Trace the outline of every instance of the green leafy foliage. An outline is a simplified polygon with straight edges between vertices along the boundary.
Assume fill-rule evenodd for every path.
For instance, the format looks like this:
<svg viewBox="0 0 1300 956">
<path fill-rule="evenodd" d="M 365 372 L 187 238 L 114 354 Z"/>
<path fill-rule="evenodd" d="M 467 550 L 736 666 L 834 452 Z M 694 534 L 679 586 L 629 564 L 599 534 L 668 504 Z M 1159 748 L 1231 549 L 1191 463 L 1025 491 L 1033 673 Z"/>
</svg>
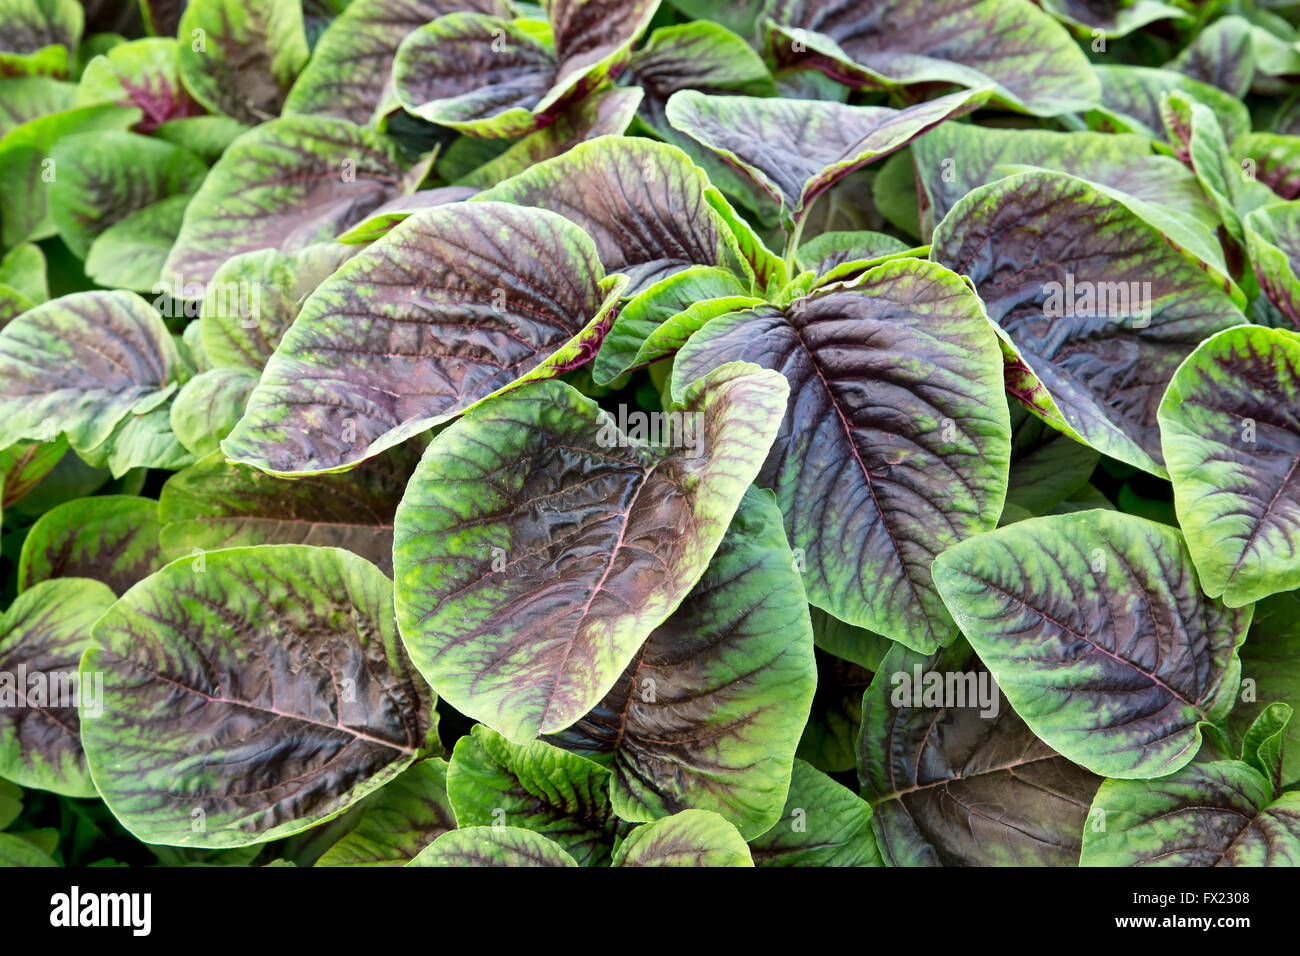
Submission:
<svg viewBox="0 0 1300 956">
<path fill-rule="evenodd" d="M 0 0 L 0 866 L 475 867 L 1300 866 L 1300 95 L 1300 5 L 1286 0 L 739 0 Z"/>
</svg>

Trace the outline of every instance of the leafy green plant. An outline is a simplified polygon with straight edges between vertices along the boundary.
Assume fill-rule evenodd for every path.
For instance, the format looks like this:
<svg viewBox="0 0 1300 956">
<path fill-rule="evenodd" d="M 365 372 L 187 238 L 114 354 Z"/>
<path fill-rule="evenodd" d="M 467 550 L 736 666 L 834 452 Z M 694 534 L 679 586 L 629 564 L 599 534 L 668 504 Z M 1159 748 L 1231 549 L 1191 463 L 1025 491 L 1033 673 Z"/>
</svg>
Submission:
<svg viewBox="0 0 1300 956">
<path fill-rule="evenodd" d="M 141 0 L 116 12 L 74 0 L 0 0 L 0 866 L 1252 866 L 1300 862 L 1300 417 L 1300 3 L 1243 0 L 764 2 L 513 0 Z"/>
</svg>

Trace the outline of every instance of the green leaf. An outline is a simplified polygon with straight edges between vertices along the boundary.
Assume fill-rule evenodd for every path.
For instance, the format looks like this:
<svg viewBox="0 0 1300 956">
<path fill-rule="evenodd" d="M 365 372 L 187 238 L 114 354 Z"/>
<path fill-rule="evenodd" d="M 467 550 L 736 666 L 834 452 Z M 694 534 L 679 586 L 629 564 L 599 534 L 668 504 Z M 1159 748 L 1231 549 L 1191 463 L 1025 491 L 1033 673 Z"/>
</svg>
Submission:
<svg viewBox="0 0 1300 956">
<path fill-rule="evenodd" d="M 1239 242 L 1244 241 L 1241 218 L 1257 207 L 1273 202 L 1277 197 L 1245 169 L 1239 167 L 1229 153 L 1223 130 L 1213 110 L 1179 91 L 1171 91 L 1162 98 L 1161 111 L 1170 140 L 1190 165 L 1223 221 L 1228 233 Z"/>
<path fill-rule="evenodd" d="M 748 841 L 755 866 L 859 867 L 884 865 L 871 828 L 871 808 L 868 803 L 807 763 L 796 759 L 786 804 L 779 821 L 762 835 Z"/>
<path fill-rule="evenodd" d="M 1205 593 L 1233 607 L 1245 606 L 1270 594 L 1300 586 L 1300 335 L 1256 326 L 1240 326 L 1207 339 L 1178 369 L 1158 409 L 1163 443 L 1173 485 L 1175 508 Z"/>
<path fill-rule="evenodd" d="M 537 833 L 516 827 L 502 826 L 477 826 L 449 831 L 436 839 L 406 865 L 418 867 L 429 866 L 446 867 L 577 867 L 577 862 L 556 843 Z"/>
<path fill-rule="evenodd" d="M 136 132 L 152 133 L 164 124 L 203 111 L 186 92 L 181 83 L 179 45 L 174 37 L 149 37 L 121 43 L 90 60 L 82 74 L 76 92 L 76 106 L 110 103 L 138 106 L 145 116 L 136 126 Z"/>
<path fill-rule="evenodd" d="M 1096 36 L 1095 30 L 1109 38 L 1123 37 L 1154 22 L 1171 19 L 1182 20 L 1192 19 L 1190 14 L 1177 6 L 1157 0 L 1121 0 L 1109 3 L 1095 3 L 1088 0 L 1042 0 L 1041 7 L 1060 21 Z"/>
<path fill-rule="evenodd" d="M 456 819 L 447 795 L 447 762 L 432 757 L 418 762 L 357 806 L 360 811 L 355 826 L 323 854 L 313 865 L 320 867 L 404 866 L 436 838 L 456 828 Z"/>
<path fill-rule="evenodd" d="M 64 456 L 68 448 L 66 439 L 46 443 L 23 441 L 6 448 L 0 449 L 0 508 L 6 507 L 22 499 L 45 478 Z"/>
<path fill-rule="evenodd" d="M 1012 456 L 1006 505 L 1025 509 L 1031 515 L 1039 515 L 1058 505 L 1086 486 L 1100 459 L 1096 451 L 1074 440 L 1031 414 L 1020 403 L 1011 407 L 1012 425 Z"/>
<path fill-rule="evenodd" d="M 1007 390 L 1048 423 L 1101 452 L 1156 475 L 1164 476 L 1156 417 L 1158 399 L 1180 362 L 1207 336 L 1244 321 L 1241 293 L 1211 266 L 1171 244 L 1165 235 L 1121 202 L 1084 181 L 1065 174 L 1042 171 L 1015 174 L 978 188 L 955 204 L 934 233 L 931 257 L 970 278 L 1003 336 L 1007 362 Z"/>
<path fill-rule="evenodd" d="M 93 240 L 119 220 L 171 195 L 193 193 L 208 171 L 198 158 L 176 146 L 130 132 L 103 131 L 62 137 L 51 149 L 57 176 L 50 191 L 50 212 L 62 238 L 75 255 L 84 258 Z"/>
<path fill-rule="evenodd" d="M 0 830 L 4 830 L 20 816 L 23 808 L 22 796 L 23 792 L 21 788 L 5 780 L 0 780 Z"/>
<path fill-rule="evenodd" d="M 1089 814 L 1081 863 L 1086 866 L 1300 866 L 1300 793 L 1287 793 L 1274 800 L 1269 782 L 1255 769 L 1235 760 L 1191 764 L 1174 774 L 1155 780 L 1107 780 L 1098 791 Z"/>
<path fill-rule="evenodd" d="M 1215 87 L 1233 97 L 1243 99 L 1249 90 L 1257 65 L 1250 22 L 1243 17 L 1234 15 L 1223 17 L 1201 30 L 1194 39 L 1168 66 L 1201 82 Z"/>
<path fill-rule="evenodd" d="M 19 835 L 0 833 L 0 866 L 9 867 L 55 867 L 60 866 L 52 857 Z"/>
<path fill-rule="evenodd" d="M 811 602 L 844 621 L 929 652 L 952 638 L 951 621 L 930 578 L 929 566 L 935 555 L 963 538 L 994 527 L 1004 504 L 1010 432 L 997 339 L 978 299 L 963 279 L 925 259 L 896 259 L 873 268 L 852 284 L 821 290 L 780 310 L 770 306 L 714 319 L 695 334 L 677 356 L 673 372 L 673 393 L 726 360 L 742 359 L 783 373 L 792 396 L 777 440 L 759 474 L 758 483 L 775 491 Z"/>
<path fill-rule="evenodd" d="M 1228 727 L 1244 740 L 1252 727 L 1273 705 L 1290 706 L 1300 692 L 1300 597 L 1294 591 L 1265 599 L 1256 605 L 1248 638 L 1241 651 L 1242 677 L 1238 701 L 1228 719 Z M 1281 782 L 1290 787 L 1300 780 L 1300 723 L 1292 721 L 1288 728 L 1282 752 Z"/>
<path fill-rule="evenodd" d="M 44 76 L 15 76 L 0 78 L 0 137 L 5 136 L 12 129 L 34 119 L 73 108 L 77 90 L 77 85 Z"/>
<path fill-rule="evenodd" d="M 49 292 L 46 257 L 39 246 L 29 243 L 19 245 L 8 251 L 0 260 L 0 283 L 28 299 L 33 306 L 49 300 Z"/>
<path fill-rule="evenodd" d="M 118 595 L 165 564 L 158 546 L 159 523 L 157 503 L 150 499 L 127 496 L 96 496 L 69 501 L 48 511 L 33 525 L 24 542 L 18 569 L 18 589 L 22 592 L 45 580 L 57 578 L 90 578 L 105 583 Z"/>
<path fill-rule="evenodd" d="M 128 289 L 139 292 L 152 291 L 158 285 L 164 263 L 180 231 L 185 211 L 191 198 L 188 193 L 165 198 L 142 208 L 113 223 L 91 242 L 85 260 L 86 275 L 102 286 Z"/>
<path fill-rule="evenodd" d="M 1222 719 L 1231 708 L 1242 670 L 1237 651 L 1250 622 L 1251 608 L 1233 610 L 1202 595 L 1186 544 L 1176 529 L 1137 517 L 1099 510 L 1021 521 L 961 543 L 938 557 L 933 568 L 936 582 L 955 618 L 1015 709 L 1039 738 L 1072 761 L 1109 778 L 1147 778 L 1174 772 L 1194 757 L 1201 743 L 1201 725 Z"/>
<path fill-rule="evenodd" d="M 176 396 L 170 411 L 170 423 L 177 440 L 194 455 L 201 457 L 215 451 L 244 414 L 248 398 L 257 383 L 256 377 L 238 369 L 212 369 L 196 376 L 184 385 Z"/>
<path fill-rule="evenodd" d="M 902 147 L 929 128 L 978 108 L 988 99 L 989 89 L 960 92 L 900 110 L 879 107 L 848 106 L 830 101 L 707 95 L 697 90 L 682 90 L 667 103 L 667 120 L 749 176 L 753 182 L 781 206 L 783 220 L 793 229 L 802 221 L 810 204 L 821 194 L 849 173 Z"/>
<path fill-rule="evenodd" d="M 252 126 L 277 117 L 290 87 L 309 57 L 301 4 L 295 0 L 188 0 L 179 25 L 180 75 L 189 93 L 211 112 L 225 114 Z"/>
<path fill-rule="evenodd" d="M 249 128 L 230 117 L 219 115 L 202 115 L 198 116 L 185 116 L 167 121 L 152 132 L 154 137 L 177 145 L 198 156 L 210 165 L 216 162 L 230 145 Z"/>
<path fill-rule="evenodd" d="M 1241 754 L 1241 759 L 1263 774 L 1270 782 L 1275 792 L 1281 789 L 1281 776 L 1285 741 L 1293 713 L 1292 707 L 1286 703 L 1275 702 L 1264 709 L 1244 735 Z"/>
<path fill-rule="evenodd" d="M 768 45 L 782 61 L 814 66 L 842 82 L 869 89 L 939 83 L 975 87 L 996 83 L 994 102 L 1033 115 L 1053 116 L 1089 108 L 1098 99 L 1097 83 L 1087 59 L 1063 27 L 1027 0 L 890 0 L 870 5 L 838 4 L 830 0 L 775 0 L 768 9 Z"/>
<path fill-rule="evenodd" d="M 398 508 L 394 550 L 398 613 L 404 641 L 418 667 L 451 705 L 518 742 L 568 727 L 601 702 L 653 630 L 662 623 L 702 576 L 778 428 L 787 390 L 780 376 L 736 362 L 696 382 L 672 408 L 678 424 L 656 445 L 621 430 L 613 417 L 565 383 L 539 382 L 481 405 L 432 441 Z"/>
<path fill-rule="evenodd" d="M 647 822 L 687 808 L 715 811 L 750 839 L 776 823 L 790 782 L 791 763 L 813 697 L 816 676 L 806 599 L 770 493 L 748 490 L 704 575 L 674 613 L 650 635 L 607 695 L 581 720 L 552 739 L 561 746 L 610 764 L 613 808 L 626 821 Z"/>
<path fill-rule="evenodd" d="M 447 791 L 459 826 L 515 826 L 535 832 L 555 841 L 583 867 L 608 862 L 615 822 L 607 787 L 610 773 L 593 762 L 539 740 L 517 745 L 479 723 L 455 745 L 447 776 Z"/>
<path fill-rule="evenodd" d="M 525 171 L 536 164 L 564 153 L 580 143 L 605 135 L 621 135 L 627 130 L 643 97 L 640 89 L 612 88 L 574 101 L 561 110 L 555 121 L 523 138 L 495 157 L 455 180 L 460 185 L 488 188 Z"/>
<path fill-rule="evenodd" d="M 585 91 L 597 88 L 626 63 L 630 48 L 643 33 L 658 6 L 658 0 L 626 2 L 587 0 L 581 3 L 552 3 L 546 9 L 551 26 L 535 20 L 512 20 L 470 12 L 453 12 L 411 32 L 401 43 L 393 63 L 392 82 L 396 99 L 404 109 L 420 118 L 478 136 L 519 137 L 547 125 L 556 109 Z"/>
<path fill-rule="evenodd" d="M 133 292 L 77 292 L 29 310 L 0 330 L 0 448 L 23 438 L 51 440 L 62 431 L 78 451 L 100 446 L 126 416 L 154 410 L 175 391 L 179 354 L 158 313 Z"/>
<path fill-rule="evenodd" d="M 926 193 L 928 226 L 943 220 L 954 205 L 972 190 L 1029 166 L 1064 172 L 1113 191 L 1114 198 L 1128 202 L 1141 217 L 1149 203 L 1199 237 L 1200 248 L 1217 249 L 1218 214 L 1205 197 L 1194 174 L 1174 157 L 1153 155 L 1151 141 L 1139 135 L 981 127 L 970 123 L 947 123 L 932 130 L 912 145 L 917 175 Z M 1221 266 L 1222 251 L 1216 252 Z"/>
<path fill-rule="evenodd" d="M 49 198 L 57 172 L 57 166 L 51 166 L 49 152 L 62 137 L 84 132 L 125 130 L 140 119 L 142 112 L 138 108 L 102 105 L 69 109 L 35 117 L 9 130 L 0 141 L 0 181 L 8 186 L 0 206 L 0 241 L 6 247 L 53 236 L 57 230 L 49 213 Z"/>
<path fill-rule="evenodd" d="M 343 550 L 284 545 L 214 551 L 195 563 L 182 558 L 133 587 L 94 626 L 94 648 L 82 660 L 82 674 L 102 676 L 104 714 L 83 726 L 83 741 L 97 788 L 118 820 L 141 841 L 170 845 L 219 848 L 250 845 L 293 834 L 336 815 L 410 766 L 425 745 L 430 719 L 430 695 L 404 657 L 393 620 L 391 582 L 373 565 Z"/>
<path fill-rule="evenodd" d="M 32 73 L 66 76 L 71 65 L 71 55 L 80 42 L 84 24 L 84 14 L 80 3 L 75 0 L 9 0 L 0 11 L 0 21 L 5 29 L 0 44 L 0 75 L 10 76 Z"/>
<path fill-rule="evenodd" d="M 166 281 L 179 274 L 183 282 L 207 283 L 226 260 L 240 253 L 269 248 L 289 255 L 315 243 L 330 239 L 403 190 L 398 147 L 376 131 L 333 118 L 294 116 L 268 122 L 239 137 L 215 164 L 187 208 L 181 231 L 162 271 Z"/>
<path fill-rule="evenodd" d="M 503 0 L 352 0 L 341 14 L 330 24 L 315 45 L 310 59 L 291 89 L 284 104 L 284 114 L 301 113 L 334 116 L 359 124 L 369 123 L 383 96 L 397 48 L 407 35 L 421 26 L 457 10 L 473 11 L 500 17 L 510 16 L 510 5 Z"/>
<path fill-rule="evenodd" d="M 987 672 L 963 644 L 958 644 L 929 659 L 900 646 L 886 655 L 865 695 L 857 758 L 863 797 L 873 806 L 872 824 L 885 862 L 898 866 L 1076 866 L 1085 811 L 1101 780 L 1063 758 L 1036 736 L 1006 703 Z"/>
<path fill-rule="evenodd" d="M 683 346 L 690 335 L 714 318 L 735 311 L 762 305 L 764 300 L 751 294 L 739 277 L 728 269 L 694 264 L 660 279 L 621 308 L 603 341 L 592 368 L 593 381 L 605 386 L 628 372 L 672 355 Z"/>
<path fill-rule="evenodd" d="M 1300 201 L 1265 205 L 1249 212 L 1243 219 L 1243 229 L 1247 252 L 1260 288 L 1267 297 L 1296 328 L 1300 329 L 1300 259 Z"/>
<path fill-rule="evenodd" d="M 700 169 L 678 147 L 638 138 L 605 136 L 580 144 L 561 156 L 543 162 L 475 197 L 474 201 L 503 201 L 544 208 L 567 217 L 591 235 L 605 270 L 629 275 L 627 295 L 632 297 L 672 274 L 694 265 L 729 267 L 747 279 L 756 273 L 761 286 L 782 266 L 738 217 Z"/>
<path fill-rule="evenodd" d="M 672 816 L 637 827 L 626 837 L 615 852 L 612 865 L 618 867 L 753 867 L 754 863 L 748 847 L 736 829 L 720 816 L 705 810 L 685 810 Z"/>
<path fill-rule="evenodd" d="M 203 289 L 203 304 L 199 325 L 203 351 L 216 368 L 242 370 L 259 375 L 308 296 L 355 251 L 339 243 L 321 243 L 286 256 L 269 248 L 232 257 L 220 266 Z"/>
<path fill-rule="evenodd" d="M 677 91 L 690 89 L 710 93 L 732 93 L 750 96 L 777 96 L 776 85 L 764 61 L 742 37 L 721 25 L 702 20 L 658 28 L 632 56 L 623 78 L 646 91 L 638 113 L 646 124 L 661 135 L 671 135 L 672 129 L 665 115 L 666 102 Z"/>
<path fill-rule="evenodd" d="M 888 234 L 868 231 L 833 231 L 823 233 L 802 243 L 798 250 L 798 260 L 802 266 L 815 272 L 820 279 L 846 265 L 865 263 L 903 253 L 908 250 L 907 243 Z"/>
<path fill-rule="evenodd" d="M 46 790 L 70 796 L 89 797 L 95 794 L 78 731 L 99 718 L 103 703 L 102 684 L 91 675 L 78 676 L 78 663 L 90 643 L 91 626 L 114 602 L 113 592 L 101 582 L 77 578 L 66 578 L 38 583 L 16 597 L 0 620 L 0 776 L 27 788 Z M 85 724 L 78 720 L 84 707 Z"/>
<path fill-rule="evenodd" d="M 1091 126 L 1105 130 L 1136 133 L 1157 141 L 1162 140 L 1164 127 L 1160 110 L 1163 94 L 1173 91 L 1179 91 L 1208 106 L 1219 120 L 1228 141 L 1232 142 L 1251 130 L 1249 111 L 1241 101 L 1215 88 L 1176 71 L 1128 65 L 1097 65 L 1092 68 L 1101 84 L 1101 105 L 1087 116 Z"/>
<path fill-rule="evenodd" d="M 302 475 L 344 470 L 468 410 L 496 393 L 582 365 L 597 348 L 621 289 L 621 277 L 605 280 L 590 237 L 554 213 L 502 203 L 439 206 L 417 213 L 337 270 L 310 298 L 271 358 L 242 420 L 222 445 L 229 459 L 281 475 Z M 371 317 L 364 325 L 354 321 L 357 314 Z"/>
<path fill-rule="evenodd" d="M 159 497 L 160 545 L 171 559 L 191 555 L 196 551 L 264 544 L 300 544 L 348 549 L 391 573 L 393 517 L 406 483 L 418 460 L 418 450 L 403 445 L 347 473 L 290 480 L 270 476 L 247 466 L 227 463 L 221 453 L 215 453 L 168 479 Z"/>
</svg>

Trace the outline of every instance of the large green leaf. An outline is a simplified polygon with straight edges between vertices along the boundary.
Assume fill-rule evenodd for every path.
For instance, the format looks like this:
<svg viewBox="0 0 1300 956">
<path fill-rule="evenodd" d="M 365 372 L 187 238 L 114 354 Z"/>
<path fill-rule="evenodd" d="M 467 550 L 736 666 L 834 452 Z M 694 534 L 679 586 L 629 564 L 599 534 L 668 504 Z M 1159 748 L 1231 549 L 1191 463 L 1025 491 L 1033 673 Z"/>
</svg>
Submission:
<svg viewBox="0 0 1300 956">
<path fill-rule="evenodd" d="M 1242 670 L 1237 651 L 1250 620 L 1251 608 L 1233 610 L 1203 595 L 1183 537 L 1172 527 L 1129 515 L 1097 510 L 1021 521 L 955 545 L 935 561 L 934 578 L 956 620 L 1016 710 L 1038 737 L 1069 759 L 1097 773 L 1118 778 L 1146 778 L 1171 773 L 1192 760 L 1201 744 L 1203 724 L 1221 720 L 1231 708 Z"/>
<path fill-rule="evenodd" d="M 115 600 L 110 588 L 100 582 L 73 577 L 39 583 L 18 596 L 0 618 L 0 776 L 21 785 L 79 797 L 95 796 L 96 790 L 88 773 L 79 733 L 82 716 L 88 724 L 101 716 L 103 685 L 93 674 L 78 678 L 78 665 L 85 650 L 91 646 L 91 627 Z"/>
<path fill-rule="evenodd" d="M 188 0 L 179 23 L 180 76 L 189 92 L 210 111 L 226 114 L 252 126 L 278 116 L 290 86 L 308 59 L 308 45 L 304 29 L 302 4 L 296 0 Z"/>
<path fill-rule="evenodd" d="M 0 448 L 23 438 L 52 439 L 65 432 L 74 448 L 85 451 L 103 444 L 125 417 L 154 410 L 174 392 L 180 359 L 174 343 L 157 312 L 132 292 L 92 292 L 75 293 L 46 303 L 28 311 L 0 330 Z"/>
<path fill-rule="evenodd" d="M 391 582 L 373 565 L 343 550 L 286 545 L 224 550 L 174 562 L 131 589 L 94 626 L 94 648 L 82 660 L 82 675 L 102 677 L 104 714 L 81 729 L 94 784 L 120 822 L 144 842 L 197 847 L 238 847 L 286 836 L 333 817 L 404 770 L 425 748 L 430 721 L 430 694 L 404 657 L 393 618 Z"/>
<path fill-rule="evenodd" d="M 1177 515 L 1205 593 L 1237 608 L 1271 594 L 1300 588 L 1300 335 L 1256 326 L 1240 326 L 1207 339 L 1178 369 L 1158 411 L 1164 450 L 1172 481 Z"/>
<path fill-rule="evenodd" d="M 1153 155 L 1150 141 L 1137 135 L 994 128 L 965 123 L 946 123 L 935 128 L 912 144 L 917 176 L 925 192 L 926 218 L 930 227 L 943 220 L 954 205 L 970 191 L 1027 166 L 1058 170 L 1114 190 L 1119 200 L 1127 197 L 1160 207 L 1167 216 L 1182 219 L 1189 230 L 1201 229 L 1203 246 L 1217 245 L 1218 215 L 1206 199 L 1194 174 L 1173 157 Z M 1145 207 L 1137 207 L 1140 216 Z"/>
<path fill-rule="evenodd" d="M 1243 322 L 1241 293 L 1211 266 L 1171 244 L 1165 235 L 1112 196 L 1073 176 L 1042 171 L 1015 174 L 978 188 L 957 203 L 935 230 L 931 257 L 970 278 L 1007 341 L 1008 390 L 1046 421 L 1103 453 L 1154 474 L 1163 475 L 1155 409 L 1178 364 L 1208 335 Z"/>
<path fill-rule="evenodd" d="M 703 810 L 685 810 L 672 816 L 637 827 L 622 841 L 614 855 L 612 865 L 618 867 L 753 867 L 754 863 L 748 848 L 737 830 L 719 815 Z"/>
<path fill-rule="evenodd" d="M 225 260 L 240 253 L 271 247 L 286 255 L 331 238 L 404 189 L 397 145 L 373 130 L 340 119 L 296 115 L 266 123 L 239 137 L 215 164 L 187 208 L 182 229 L 162 271 L 166 282 L 178 273 L 183 282 L 207 283 Z"/>
<path fill-rule="evenodd" d="M 208 171 L 197 157 L 174 145 L 130 132 L 101 131 L 62 137 L 50 151 L 58 172 L 50 191 L 50 212 L 62 239 L 77 256 L 84 257 L 94 238 L 123 218 L 171 195 L 193 193 Z"/>
<path fill-rule="evenodd" d="M 284 104 L 284 113 L 306 113 L 339 117 L 361 125 L 369 122 L 381 100 L 398 45 L 410 32 L 448 13 L 463 9 L 503 17 L 510 15 L 509 4 L 502 0 L 352 0 L 315 43 L 311 58 L 290 90 Z"/>
<path fill-rule="evenodd" d="M 57 164 L 51 165 L 50 149 L 64 136 L 99 130 L 125 130 L 140 120 L 142 114 L 138 108 L 113 105 L 101 105 L 66 109 L 33 117 L 9 130 L 0 140 L 0 179 L 6 186 L 0 205 L 0 240 L 6 248 L 28 240 L 39 240 L 53 235 L 57 232 L 48 207 L 51 184 L 57 181 Z"/>
<path fill-rule="evenodd" d="M 605 270 L 629 275 L 629 297 L 672 274 L 694 265 L 730 267 L 747 277 L 757 271 L 760 284 L 767 284 L 769 271 L 777 266 L 758 257 L 761 244 L 699 168 L 679 148 L 645 139 L 604 136 L 578 145 L 563 155 L 536 165 L 475 197 L 473 201 L 503 201 L 544 208 L 569 218 L 591 235 Z"/>
<path fill-rule="evenodd" d="M 788 389 L 779 375 L 736 362 L 696 382 L 675 405 L 676 436 L 666 423 L 658 445 L 623 432 L 614 418 L 566 384 L 542 381 L 483 405 L 433 439 L 398 509 L 394 551 L 399 621 L 411 658 L 450 704 L 518 742 L 571 726 L 606 696 L 651 632 L 675 609 L 703 574 L 777 430 Z"/>
<path fill-rule="evenodd" d="M 1011 108 L 1032 114 L 1051 116 L 1091 107 L 1099 95 L 1098 85 L 1086 57 L 1064 29 L 1027 0 L 891 0 L 870 4 L 845 4 L 827 0 L 775 0 L 768 8 L 768 44 L 783 61 L 814 66 L 841 82 L 872 88 L 932 84 L 957 84 L 971 88 L 997 83 L 994 100 Z"/>
<path fill-rule="evenodd" d="M 1153 780 L 1106 780 L 1096 795 L 1084 833 L 1083 866 L 1300 866 L 1300 793 L 1286 793 L 1275 799 L 1269 781 L 1253 767 L 1236 761 L 1196 762 L 1169 776 Z"/>
<path fill-rule="evenodd" d="M 873 268 L 854 283 L 822 290 L 781 310 L 770 306 L 713 319 L 691 338 L 676 359 L 673 372 L 674 394 L 710 369 L 735 358 L 780 371 L 790 383 L 791 398 L 780 433 L 759 476 L 759 483 L 774 490 L 812 602 L 840 619 L 929 652 L 951 638 L 951 621 L 930 579 L 929 565 L 937 554 L 967 536 L 993 528 L 1003 507 L 1010 447 L 1010 431 L 998 340 L 976 295 L 956 274 L 926 260 L 896 259 Z"/>
<path fill-rule="evenodd" d="M 1072 866 L 1078 863 L 1081 831 L 1089 802 L 1101 780 L 1068 761 L 1036 737 L 1001 695 L 987 672 L 962 645 L 957 645 L 929 659 L 899 646 L 885 657 L 864 697 L 858 761 L 863 796 L 873 805 L 872 823 L 883 857 L 893 866 Z"/>
<path fill-rule="evenodd" d="M 18 568 L 19 591 L 27 590 L 42 581 L 54 578 L 89 578 L 104 582 L 119 596 L 137 582 L 160 568 L 164 563 L 158 543 L 159 526 L 157 502 L 150 499 L 120 495 L 74 499 L 48 511 L 33 525 L 24 541 Z"/>
<path fill-rule="evenodd" d="M 621 276 L 605 279 L 592 241 L 581 229 L 551 212 L 501 203 L 438 206 L 413 215 L 336 271 L 309 299 L 270 359 L 243 418 L 222 446 L 229 458 L 276 474 L 299 475 L 344 470 L 465 411 L 495 393 L 584 364 L 599 345 L 622 286 Z"/>
<path fill-rule="evenodd" d="M 643 823 L 688 808 L 712 810 L 727 819 L 748 839 L 765 832 L 777 821 L 790 783 L 791 763 L 812 700 L 816 677 L 806 599 L 771 494 L 751 488 L 742 501 L 706 572 L 670 618 L 649 636 L 608 694 L 588 715 L 553 739 L 557 744 L 610 764 L 613 808 L 624 819 Z"/>
<path fill-rule="evenodd" d="M 608 862 L 616 822 L 608 793 L 609 773 L 595 763 L 539 740 L 517 745 L 479 723 L 456 743 L 447 775 L 447 790 L 458 826 L 516 826 L 539 833 L 556 842 L 581 865 L 588 866 Z"/>
<path fill-rule="evenodd" d="M 401 446 L 347 473 L 290 480 L 269 476 L 249 466 L 227 463 L 219 451 L 168 479 L 158 500 L 162 548 L 172 559 L 203 550 L 262 544 L 299 544 L 346 548 L 391 573 L 394 512 L 418 459 L 418 450 Z"/>
<path fill-rule="evenodd" d="M 436 757 L 418 762 L 359 804 L 357 821 L 347 834 L 332 845 L 313 865 L 321 867 L 404 866 L 436 838 L 456 828 L 456 818 L 447 795 L 447 763 Z"/>
<path fill-rule="evenodd" d="M 670 122 L 750 177 L 753 183 L 780 205 L 784 222 L 797 228 L 812 202 L 844 176 L 899 149 L 931 127 L 980 107 L 988 98 L 988 88 L 957 93 L 898 110 L 882 107 L 849 106 L 829 101 L 708 95 L 697 90 L 684 90 L 673 95 L 665 111 Z"/>
<path fill-rule="evenodd" d="M 755 866 L 804 866 L 839 867 L 880 866 L 883 862 L 871 826 L 871 806 L 854 793 L 803 761 L 795 760 L 789 793 L 780 818 L 769 830 L 748 842 Z"/>
<path fill-rule="evenodd" d="M 406 865 L 418 867 L 577 867 L 577 862 L 556 843 L 533 831 L 511 826 L 474 826 L 450 831 L 437 838 Z"/>
</svg>

